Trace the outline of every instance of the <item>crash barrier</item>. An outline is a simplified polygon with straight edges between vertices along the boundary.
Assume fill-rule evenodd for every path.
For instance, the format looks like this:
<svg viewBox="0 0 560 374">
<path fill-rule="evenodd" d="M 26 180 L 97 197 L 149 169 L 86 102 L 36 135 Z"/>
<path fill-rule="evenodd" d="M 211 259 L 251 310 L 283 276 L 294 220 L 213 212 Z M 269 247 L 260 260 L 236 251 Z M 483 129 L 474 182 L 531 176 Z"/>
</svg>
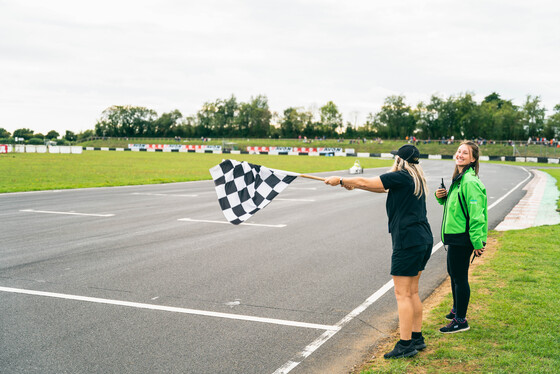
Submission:
<svg viewBox="0 0 560 374">
<path fill-rule="evenodd" d="M 28 145 L 16 144 L 15 146 L 9 145 L 0 145 L 0 153 L 9 153 L 13 152 L 20 153 L 53 153 L 76 154 L 81 154 L 83 151 L 83 147 L 79 146 L 56 146 L 34 145 Z"/>
<path fill-rule="evenodd" d="M 259 154 L 282 155 L 303 155 L 305 154 L 311 156 L 340 156 L 355 155 L 355 149 L 332 148 L 322 147 L 317 148 L 297 147 L 247 147 L 247 152 L 250 154 Z"/>
<path fill-rule="evenodd" d="M 340 156 L 364 158 L 371 158 L 394 159 L 394 153 L 370 153 L 362 152 L 354 153 L 354 149 L 330 148 L 309 148 L 287 147 L 247 147 L 247 151 L 223 149 L 218 145 L 184 145 L 160 145 L 142 148 L 135 144 L 135 148 L 87 147 L 82 148 L 87 151 L 134 151 L 157 152 L 186 152 L 232 154 L 259 154 L 282 155 L 319 156 Z M 480 156 L 480 161 L 502 161 L 525 162 L 560 164 L 559 158 L 539 157 L 488 156 Z M 453 160 L 453 155 L 438 155 L 420 154 L 421 159 Z M 323 149 L 323 152 L 318 151 Z"/>
<path fill-rule="evenodd" d="M 195 145 L 173 144 L 128 144 L 128 148 L 122 150 L 156 152 L 154 151 L 167 152 L 185 152 L 208 153 L 222 153 L 222 146 L 218 145 Z"/>
</svg>

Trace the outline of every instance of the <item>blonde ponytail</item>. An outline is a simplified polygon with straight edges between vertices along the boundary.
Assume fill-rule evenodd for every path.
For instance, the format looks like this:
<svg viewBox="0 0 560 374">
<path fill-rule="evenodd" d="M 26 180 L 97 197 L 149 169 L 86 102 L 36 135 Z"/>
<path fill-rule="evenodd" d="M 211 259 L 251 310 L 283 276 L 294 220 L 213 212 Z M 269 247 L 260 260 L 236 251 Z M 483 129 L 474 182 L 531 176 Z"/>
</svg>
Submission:
<svg viewBox="0 0 560 374">
<path fill-rule="evenodd" d="M 413 164 L 406 161 L 399 156 L 395 156 L 395 161 L 390 171 L 392 172 L 401 170 L 405 170 L 412 176 L 415 186 L 414 191 L 414 195 L 420 198 L 424 194 L 428 195 L 427 185 L 423 170 L 419 164 Z"/>
</svg>

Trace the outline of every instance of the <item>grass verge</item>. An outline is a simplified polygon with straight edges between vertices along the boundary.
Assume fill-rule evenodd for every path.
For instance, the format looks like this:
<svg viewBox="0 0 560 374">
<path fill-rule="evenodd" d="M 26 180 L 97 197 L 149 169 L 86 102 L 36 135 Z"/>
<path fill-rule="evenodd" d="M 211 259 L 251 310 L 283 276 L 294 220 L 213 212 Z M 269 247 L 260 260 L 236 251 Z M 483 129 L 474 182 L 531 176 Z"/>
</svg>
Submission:
<svg viewBox="0 0 560 374">
<path fill-rule="evenodd" d="M 218 163 L 225 157 L 267 166 L 273 168 L 304 173 L 344 170 L 352 166 L 356 158 L 348 157 L 277 156 L 267 155 L 241 155 L 151 152 L 121 152 L 85 151 L 81 154 L 15 153 L 0 155 L 0 193 L 43 190 L 114 186 L 148 184 L 180 182 L 210 179 L 208 169 Z M 358 158 L 364 168 L 390 166 L 393 161 L 370 158 Z M 521 164 L 511 162 L 506 164 L 520 166 Z M 528 163 L 527 166 L 535 166 L 535 163 Z M 555 171 L 560 174 L 560 167 Z"/>
<path fill-rule="evenodd" d="M 9 192 L 112 186 L 149 184 L 179 182 L 210 179 L 209 168 L 219 163 L 224 158 L 230 158 L 262 165 L 273 168 L 303 173 L 342 170 L 350 168 L 354 162 L 355 158 L 257 155 L 235 155 L 184 153 L 142 152 L 118 152 L 86 151 L 81 154 L 52 154 L 14 153 L 0 156 L 0 193 Z M 372 168 L 392 165 L 392 161 L 376 159 L 359 159 L 364 168 Z"/>
<path fill-rule="evenodd" d="M 539 169 L 542 171 L 548 173 L 553 176 L 556 180 L 557 182 L 556 184 L 558 189 L 560 190 L 560 168 L 549 168 L 547 169 Z M 557 202 L 557 208 L 560 209 L 560 198 Z"/>
</svg>

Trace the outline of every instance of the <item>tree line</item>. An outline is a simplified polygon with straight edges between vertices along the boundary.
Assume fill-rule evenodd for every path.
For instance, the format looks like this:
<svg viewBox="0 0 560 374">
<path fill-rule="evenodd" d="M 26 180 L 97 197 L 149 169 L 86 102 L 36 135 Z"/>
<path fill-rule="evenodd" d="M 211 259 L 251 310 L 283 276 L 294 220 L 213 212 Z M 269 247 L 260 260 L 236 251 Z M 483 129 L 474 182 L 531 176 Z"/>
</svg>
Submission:
<svg viewBox="0 0 560 374">
<path fill-rule="evenodd" d="M 410 107 L 403 96 L 391 96 L 386 98 L 380 111 L 369 115 L 366 124 L 360 129 L 367 133 L 377 133 L 380 137 L 395 138 L 401 138 L 414 134 L 418 137 L 425 139 L 451 138 L 464 139 L 480 138 L 498 140 L 525 140 L 529 137 L 553 139 L 560 135 L 560 104 L 556 105 L 552 114 L 546 118 L 546 108 L 542 105 L 540 97 L 527 96 L 525 103 L 521 106 L 516 106 L 509 100 L 504 100 L 496 93 L 486 96 L 480 104 L 474 101 L 472 94 L 466 93 L 445 99 L 436 95 L 432 96 L 429 102 L 421 102 L 414 108 Z"/>
<path fill-rule="evenodd" d="M 280 114 L 271 112 L 266 96 L 260 95 L 247 102 L 238 102 L 235 96 L 204 103 L 196 115 L 184 117 L 178 109 L 158 117 L 156 112 L 147 108 L 126 106 L 113 106 L 105 110 L 95 126 L 95 135 L 110 137 L 238 137 L 271 138 L 324 137 L 368 138 L 375 137 L 388 139 L 412 136 L 421 139 L 435 139 L 448 138 L 465 139 L 480 138 L 496 140 L 524 140 L 531 137 L 557 138 L 560 134 L 560 104 L 555 106 L 552 114 L 546 117 L 546 109 L 542 104 L 540 97 L 527 96 L 524 104 L 520 106 L 514 105 L 512 101 L 503 99 L 496 92 L 486 96 L 482 102 L 477 103 L 470 92 L 445 98 L 434 94 L 428 102 L 420 102 L 414 108 L 407 104 L 405 96 L 399 95 L 387 97 L 379 111 L 368 115 L 365 123 L 359 125 L 350 121 L 345 123 L 337 105 L 331 101 L 316 110 L 290 106 Z"/>
<path fill-rule="evenodd" d="M 318 110 L 319 115 L 315 116 L 311 111 L 293 107 L 287 109 L 280 115 L 271 111 L 266 96 L 260 95 L 253 98 L 248 102 L 239 102 L 234 95 L 227 99 L 218 99 L 213 102 L 206 102 L 194 116 L 183 116 L 179 110 L 165 113 L 158 117 L 155 111 L 144 107 L 126 106 L 111 106 L 104 111 L 95 126 L 95 134 L 100 137 L 183 137 L 187 138 L 200 137 L 245 137 L 262 138 L 272 137 L 294 138 L 300 136 L 338 137 L 342 131 L 343 123 L 342 116 L 334 102 L 329 102 Z"/>
<path fill-rule="evenodd" d="M 263 95 L 254 96 L 247 102 L 241 102 L 233 95 L 229 98 L 205 102 L 195 115 L 184 116 L 178 109 L 159 115 L 153 109 L 137 106 L 111 106 L 103 111 L 94 128 L 78 134 L 68 131 L 63 138 L 69 141 L 80 140 L 87 137 L 179 137 L 183 138 L 212 137 L 295 138 L 299 137 L 318 138 L 366 138 L 403 139 L 408 136 L 414 136 L 419 139 L 465 139 L 480 138 L 492 140 L 525 140 L 529 137 L 556 139 L 560 136 L 560 104 L 554 106 L 552 113 L 548 116 L 539 96 L 528 95 L 524 103 L 519 106 L 495 93 L 488 95 L 479 103 L 475 101 L 471 92 L 447 97 L 432 95 L 428 102 L 419 102 L 414 108 L 406 102 L 405 96 L 399 95 L 388 96 L 378 112 L 368 114 L 364 123 L 360 124 L 345 121 L 336 104 L 331 101 L 319 108 L 309 109 L 290 107 L 278 114 L 270 110 L 267 97 Z M 29 129 L 19 129 L 14 132 L 13 137 L 47 139 L 59 136 L 54 130 L 45 135 L 35 134 Z M 0 138 L 9 138 L 11 134 L 0 127 Z"/>
<path fill-rule="evenodd" d="M 56 142 L 57 145 L 65 145 L 77 141 L 80 135 L 84 135 L 88 137 L 95 135 L 92 130 L 80 134 L 76 134 L 68 129 L 63 136 L 55 130 L 49 131 L 46 135 L 41 133 L 35 133 L 34 130 L 27 128 L 20 128 L 15 130 L 13 135 L 4 128 L 0 128 L 0 144 L 7 143 L 17 143 L 22 139 L 25 143 L 38 145 L 45 144 L 50 141 Z"/>
</svg>

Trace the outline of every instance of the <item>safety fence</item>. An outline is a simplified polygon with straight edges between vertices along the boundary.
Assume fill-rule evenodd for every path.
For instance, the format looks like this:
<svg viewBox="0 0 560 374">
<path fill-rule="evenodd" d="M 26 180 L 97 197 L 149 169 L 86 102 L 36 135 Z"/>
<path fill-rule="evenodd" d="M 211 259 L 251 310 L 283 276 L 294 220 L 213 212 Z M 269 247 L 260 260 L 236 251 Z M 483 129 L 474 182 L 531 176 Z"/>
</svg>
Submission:
<svg viewBox="0 0 560 374">
<path fill-rule="evenodd" d="M 225 149 L 218 145 L 179 145 L 157 144 L 131 144 L 126 148 L 94 147 L 68 146 L 20 145 L 10 145 L 0 144 L 0 153 L 9 153 L 13 151 L 19 153 L 49 153 L 72 154 L 80 154 L 84 151 L 120 151 L 153 152 L 178 152 L 201 153 L 230 154 L 257 154 L 280 155 L 309 156 L 334 156 L 368 158 L 367 157 L 389 159 L 395 158 L 393 153 L 378 153 L 356 152 L 350 148 L 308 148 L 286 147 L 247 147 L 247 151 Z M 481 156 L 480 161 L 502 161 L 525 162 L 556 164 L 560 164 L 559 158 L 549 157 L 496 156 Z M 425 159 L 453 159 L 453 155 L 442 155 L 420 154 L 420 158 Z"/>
<path fill-rule="evenodd" d="M 247 151 L 236 150 L 232 150 L 216 145 L 187 145 L 145 144 L 129 144 L 129 148 L 91 147 L 85 147 L 84 150 L 89 151 L 120 151 L 153 152 L 178 152 L 201 153 L 228 154 L 257 154 L 280 155 L 307 156 L 340 156 L 344 157 L 375 158 L 390 159 L 394 158 L 394 153 L 379 153 L 355 152 L 355 150 L 350 148 L 308 148 L 286 147 L 246 147 Z M 541 157 L 499 156 L 481 156 L 480 161 L 502 161 L 525 162 L 559 164 L 559 158 Z M 453 155 L 442 155 L 420 154 L 420 158 L 425 159 L 453 159 Z"/>
<path fill-rule="evenodd" d="M 18 144 L 14 145 L 7 144 L 0 144 L 0 153 L 9 153 L 13 152 L 20 153 L 45 153 L 68 154 L 81 154 L 83 151 L 83 147 L 79 146 L 57 146 L 35 145 L 22 145 Z"/>
</svg>

